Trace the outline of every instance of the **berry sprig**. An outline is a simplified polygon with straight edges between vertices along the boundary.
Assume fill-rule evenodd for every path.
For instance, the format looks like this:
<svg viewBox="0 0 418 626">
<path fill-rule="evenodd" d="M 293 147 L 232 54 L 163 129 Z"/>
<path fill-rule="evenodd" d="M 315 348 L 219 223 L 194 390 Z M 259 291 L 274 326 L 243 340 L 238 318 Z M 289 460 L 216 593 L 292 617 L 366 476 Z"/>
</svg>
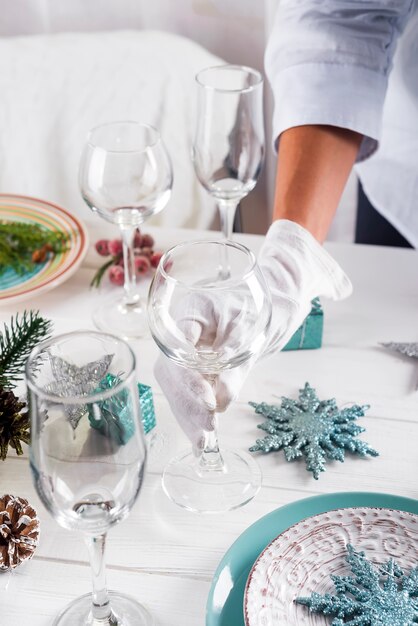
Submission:
<svg viewBox="0 0 418 626">
<path fill-rule="evenodd" d="M 123 245 L 121 239 L 102 239 L 96 242 L 95 247 L 98 254 L 104 257 L 111 257 L 98 269 L 93 278 L 90 285 L 93 287 L 99 287 L 103 277 L 107 272 L 110 282 L 120 287 L 124 284 L 125 274 L 123 255 Z M 163 253 L 154 251 L 154 240 L 152 236 L 148 234 L 142 234 L 139 229 L 136 229 L 133 247 L 135 272 L 137 280 L 147 275 L 151 269 L 157 267 Z"/>
</svg>

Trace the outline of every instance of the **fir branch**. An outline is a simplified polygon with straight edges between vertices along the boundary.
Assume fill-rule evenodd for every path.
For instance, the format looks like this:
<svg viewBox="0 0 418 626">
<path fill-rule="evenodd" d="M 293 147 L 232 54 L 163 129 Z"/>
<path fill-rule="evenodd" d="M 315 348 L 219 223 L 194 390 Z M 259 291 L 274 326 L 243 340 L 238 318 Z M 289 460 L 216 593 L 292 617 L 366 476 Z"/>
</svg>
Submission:
<svg viewBox="0 0 418 626">
<path fill-rule="evenodd" d="M 0 275 L 10 268 L 21 274 L 33 267 L 32 253 L 37 250 L 48 244 L 51 251 L 55 254 L 65 251 L 68 245 L 69 235 L 62 231 L 56 231 L 50 230 L 39 224 L 20 222 L 14 222 L 0 221 Z"/>
<path fill-rule="evenodd" d="M 20 319 L 17 313 L 14 319 L 12 316 L 9 327 L 5 323 L 3 331 L 0 335 L 0 386 L 9 389 L 16 387 L 16 382 L 23 378 L 23 369 L 27 358 L 33 348 L 41 341 L 49 337 L 52 327 L 52 322 L 42 317 L 38 311 L 29 310 L 29 312 L 24 311 Z"/>
</svg>

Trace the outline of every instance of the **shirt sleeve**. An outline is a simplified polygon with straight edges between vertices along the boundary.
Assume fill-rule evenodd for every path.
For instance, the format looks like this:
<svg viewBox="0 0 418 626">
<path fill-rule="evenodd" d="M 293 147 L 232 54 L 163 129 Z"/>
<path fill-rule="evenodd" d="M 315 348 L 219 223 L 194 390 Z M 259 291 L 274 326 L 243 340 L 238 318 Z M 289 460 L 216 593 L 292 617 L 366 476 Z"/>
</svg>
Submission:
<svg viewBox="0 0 418 626">
<path fill-rule="evenodd" d="M 279 0 L 272 32 L 266 49 L 265 68 L 274 96 L 273 136 L 277 145 L 282 131 L 295 126 L 318 124 L 331 125 L 350 129 L 364 135 L 358 157 L 359 161 L 365 159 L 375 151 L 380 134 L 382 114 L 388 79 L 398 36 L 402 31 L 413 7 L 414 0 Z"/>
</svg>

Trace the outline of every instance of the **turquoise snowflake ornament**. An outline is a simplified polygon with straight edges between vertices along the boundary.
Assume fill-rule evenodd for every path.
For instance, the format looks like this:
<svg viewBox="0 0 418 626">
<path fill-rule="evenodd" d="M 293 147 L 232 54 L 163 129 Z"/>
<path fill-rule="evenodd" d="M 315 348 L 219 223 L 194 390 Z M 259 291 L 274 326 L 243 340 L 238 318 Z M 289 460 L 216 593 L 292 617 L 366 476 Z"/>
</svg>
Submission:
<svg viewBox="0 0 418 626">
<path fill-rule="evenodd" d="M 291 461 L 304 455 L 307 470 L 311 472 L 316 480 L 324 470 L 327 460 L 337 460 L 344 463 L 346 450 L 361 456 L 379 456 L 377 452 L 366 443 L 355 438 L 366 430 L 353 422 L 364 415 L 369 406 L 354 405 L 343 409 L 339 409 L 334 398 L 320 402 L 314 389 L 307 382 L 304 388 L 299 391 L 299 401 L 283 397 L 280 406 L 250 402 L 257 414 L 263 415 L 268 420 L 257 426 L 268 434 L 262 439 L 257 439 L 255 445 L 250 448 L 251 452 L 259 451 L 266 452 L 283 450 L 286 460 Z"/>
<path fill-rule="evenodd" d="M 407 575 L 392 558 L 382 565 L 376 567 L 366 559 L 364 552 L 358 552 L 349 544 L 347 548 L 348 553 L 346 559 L 354 576 L 331 576 L 337 595 L 312 593 L 311 597 L 301 597 L 296 599 L 297 603 L 307 606 L 313 612 L 335 617 L 330 626 L 412 626 L 418 623 L 418 566 L 414 568 Z"/>
</svg>

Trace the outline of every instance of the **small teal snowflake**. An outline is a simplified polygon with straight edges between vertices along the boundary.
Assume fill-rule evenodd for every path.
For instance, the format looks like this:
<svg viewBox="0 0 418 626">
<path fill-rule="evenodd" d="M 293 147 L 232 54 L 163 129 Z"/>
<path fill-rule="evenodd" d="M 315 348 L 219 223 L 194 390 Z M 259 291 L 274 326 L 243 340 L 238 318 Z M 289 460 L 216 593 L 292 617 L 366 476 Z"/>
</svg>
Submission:
<svg viewBox="0 0 418 626">
<path fill-rule="evenodd" d="M 280 406 L 250 402 L 257 414 L 261 414 L 268 420 L 257 427 L 269 433 L 262 439 L 257 439 L 255 445 L 250 448 L 251 452 L 259 451 L 266 452 L 283 450 L 286 460 L 291 461 L 304 455 L 307 470 L 311 472 L 316 480 L 324 470 L 327 459 L 344 462 L 345 450 L 364 456 L 379 456 L 377 452 L 366 443 L 355 437 L 366 430 L 353 422 L 364 415 L 369 406 L 354 405 L 348 408 L 341 409 L 337 407 L 335 399 L 320 401 L 312 387 L 307 382 L 304 388 L 299 391 L 299 401 L 283 397 Z"/>
<path fill-rule="evenodd" d="M 349 544 L 347 548 L 348 553 L 346 559 L 354 576 L 331 576 L 337 595 L 312 593 L 311 597 L 300 597 L 296 599 L 297 603 L 307 606 L 313 612 L 335 617 L 330 626 L 412 626 L 418 623 L 418 566 L 412 569 L 408 575 L 391 559 L 377 567 L 367 560 L 364 552 L 358 552 Z"/>
</svg>

